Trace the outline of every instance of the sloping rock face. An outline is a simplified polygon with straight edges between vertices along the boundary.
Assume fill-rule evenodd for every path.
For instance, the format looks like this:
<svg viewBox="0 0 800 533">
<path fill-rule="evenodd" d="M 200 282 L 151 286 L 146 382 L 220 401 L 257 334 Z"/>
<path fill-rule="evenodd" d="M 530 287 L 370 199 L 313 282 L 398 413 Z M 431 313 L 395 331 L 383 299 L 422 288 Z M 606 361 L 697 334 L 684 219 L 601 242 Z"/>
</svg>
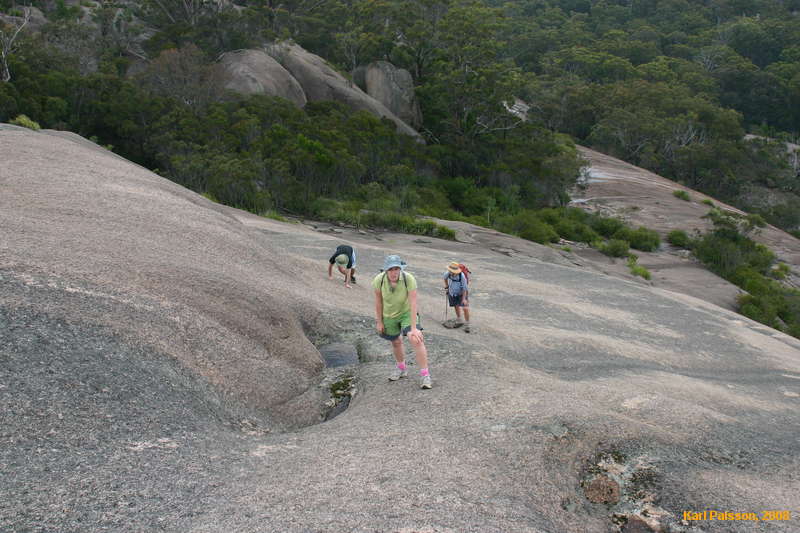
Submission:
<svg viewBox="0 0 800 533">
<path fill-rule="evenodd" d="M 224 66 L 229 78 L 225 86 L 228 89 L 243 94 L 265 94 L 279 97 L 289 100 L 299 107 L 304 107 L 307 101 L 305 93 L 295 78 L 274 59 L 263 50 L 237 50 L 223 55 L 220 60 L 220 64 Z"/>
<path fill-rule="evenodd" d="M 356 84 L 369 95 L 379 101 L 402 120 L 417 129 L 422 123 L 422 117 L 419 105 L 415 95 L 412 76 L 407 70 L 398 68 L 390 63 L 383 61 L 377 61 L 366 66 L 357 68 L 353 73 L 353 78 Z"/>
<path fill-rule="evenodd" d="M 280 291 L 267 290 L 263 282 L 276 274 L 277 263 L 244 232 L 242 225 L 197 195 L 103 150 L 93 157 L 93 164 L 73 155 L 84 150 L 71 140 L 17 129 L 2 132 L 3 192 L 0 202 L 0 224 L 3 228 L 2 269 L 4 282 L 0 302 L 11 314 L 35 313 L 45 329 L 63 323 L 92 326 L 100 343 L 140 350 L 177 366 L 200 388 L 213 392 L 206 400 L 219 418 L 250 417 L 268 431 L 319 422 L 320 410 L 311 408 L 317 399 L 307 393 L 323 366 L 318 352 L 306 338 L 296 312 L 312 317 L 299 301 L 290 302 Z M 125 357 L 124 365 L 139 364 Z"/>
<path fill-rule="evenodd" d="M 218 206 L 75 136 L 0 126 L 0 455 L 0 531 L 68 531 L 313 532 L 367 531 L 604 533 L 646 528 L 664 532 L 796 532 L 796 519 L 765 522 L 697 519 L 706 510 L 753 512 L 796 509 L 800 463 L 796 446 L 800 425 L 800 349 L 798 341 L 698 299 L 572 266 L 552 249 L 503 237 L 494 246 L 487 230 L 468 243 L 341 228 L 333 236 L 321 226 L 278 222 Z M 370 280 L 388 253 L 400 253 L 419 282 L 419 305 L 435 388 L 421 392 L 412 353 L 407 353 L 412 378 L 390 383 L 391 346 L 375 334 Z M 358 393 L 345 411 L 328 422 L 311 425 L 321 359 L 306 335 L 357 346 L 359 363 L 349 367 Z M 445 328 L 441 276 L 452 259 L 471 266 L 472 332 Z M 342 242 L 358 249 L 359 284 L 351 289 L 326 277 L 328 256 Z"/>
<path fill-rule="evenodd" d="M 377 116 L 391 119 L 397 126 L 398 132 L 419 138 L 419 134 L 384 105 L 364 92 L 325 63 L 323 59 L 305 50 L 298 45 L 285 43 L 277 43 L 267 48 L 267 52 L 292 74 L 302 87 L 309 101 L 320 101 L 331 100 L 343 103 L 353 109 L 367 111 Z"/>
<path fill-rule="evenodd" d="M 728 309 L 738 309 L 737 298 L 742 292 L 739 288 L 710 272 L 696 260 L 678 253 L 682 251 L 665 242 L 670 231 L 682 230 L 691 235 L 697 232 L 705 233 L 713 227 L 706 216 L 709 210 L 708 202 L 728 211 L 742 213 L 740 210 L 646 170 L 579 145 L 579 152 L 588 164 L 585 182 L 572 193 L 574 205 L 586 208 L 604 215 L 621 217 L 634 227 L 643 225 L 660 233 L 663 243 L 658 253 L 637 252 L 640 264 L 651 270 L 656 286 L 691 295 L 702 294 L 701 298 Z M 779 261 L 787 263 L 796 271 L 800 265 L 800 240 L 775 227 L 769 225 L 752 235 L 753 239 L 764 244 L 775 252 Z M 600 259 L 600 253 L 592 249 L 582 249 L 577 252 L 585 258 Z M 690 202 L 674 197 L 675 190 L 684 190 L 690 195 Z M 621 261 L 619 265 L 608 265 L 610 270 L 624 271 L 628 269 Z M 789 279 L 796 287 L 800 281 L 793 273 Z"/>
</svg>

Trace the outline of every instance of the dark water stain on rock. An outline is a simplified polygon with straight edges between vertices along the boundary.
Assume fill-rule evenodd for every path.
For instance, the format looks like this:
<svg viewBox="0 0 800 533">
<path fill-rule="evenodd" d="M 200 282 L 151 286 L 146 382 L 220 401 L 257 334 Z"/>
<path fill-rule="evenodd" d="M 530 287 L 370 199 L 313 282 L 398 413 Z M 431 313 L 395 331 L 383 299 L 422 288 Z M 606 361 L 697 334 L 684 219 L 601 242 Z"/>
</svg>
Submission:
<svg viewBox="0 0 800 533">
<path fill-rule="evenodd" d="M 349 406 L 350 401 L 350 397 L 346 397 L 341 399 L 337 404 L 326 413 L 325 417 L 325 421 L 331 420 L 345 411 Z"/>
<path fill-rule="evenodd" d="M 332 343 L 318 348 L 324 360 L 327 367 L 335 367 L 359 364 L 358 351 L 354 345 L 346 343 Z"/>
</svg>

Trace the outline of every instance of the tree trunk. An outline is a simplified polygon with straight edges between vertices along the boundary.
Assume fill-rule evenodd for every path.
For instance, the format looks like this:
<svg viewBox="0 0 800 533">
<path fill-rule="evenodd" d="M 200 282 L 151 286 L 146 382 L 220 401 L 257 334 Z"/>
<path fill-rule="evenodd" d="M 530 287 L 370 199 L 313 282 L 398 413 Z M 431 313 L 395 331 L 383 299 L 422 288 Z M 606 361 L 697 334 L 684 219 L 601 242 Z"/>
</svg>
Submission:
<svg viewBox="0 0 800 533">
<path fill-rule="evenodd" d="M 11 81 L 11 75 L 8 63 L 8 56 L 14 51 L 14 43 L 19 34 L 29 21 L 31 16 L 31 10 L 28 8 L 23 8 L 23 18 L 22 22 L 14 31 L 10 36 L 6 36 L 4 32 L 0 30 L 0 62 L 2 62 L 2 73 L 0 73 L 0 81 L 5 83 Z"/>
<path fill-rule="evenodd" d="M 3 54 L 2 61 L 2 72 L 0 72 L 0 81 L 5 83 L 11 81 L 11 76 L 5 56 Z"/>
</svg>

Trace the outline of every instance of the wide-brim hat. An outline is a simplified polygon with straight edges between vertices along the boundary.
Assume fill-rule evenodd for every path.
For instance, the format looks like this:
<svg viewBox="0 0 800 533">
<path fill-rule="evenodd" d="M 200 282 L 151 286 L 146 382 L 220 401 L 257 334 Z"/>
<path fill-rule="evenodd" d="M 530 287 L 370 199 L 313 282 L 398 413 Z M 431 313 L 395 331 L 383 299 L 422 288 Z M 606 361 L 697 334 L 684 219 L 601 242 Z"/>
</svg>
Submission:
<svg viewBox="0 0 800 533">
<path fill-rule="evenodd" d="M 447 267 L 448 271 L 452 273 L 453 274 L 460 274 L 462 271 L 459 264 L 455 262 L 451 262 Z"/>
<path fill-rule="evenodd" d="M 344 254 L 340 254 L 336 256 L 335 261 L 338 264 L 343 266 L 347 264 L 349 261 L 348 255 Z"/>
<path fill-rule="evenodd" d="M 384 271 L 388 270 L 395 267 L 399 267 L 403 270 L 406 264 L 398 255 L 390 255 L 385 257 L 383 268 Z"/>
</svg>

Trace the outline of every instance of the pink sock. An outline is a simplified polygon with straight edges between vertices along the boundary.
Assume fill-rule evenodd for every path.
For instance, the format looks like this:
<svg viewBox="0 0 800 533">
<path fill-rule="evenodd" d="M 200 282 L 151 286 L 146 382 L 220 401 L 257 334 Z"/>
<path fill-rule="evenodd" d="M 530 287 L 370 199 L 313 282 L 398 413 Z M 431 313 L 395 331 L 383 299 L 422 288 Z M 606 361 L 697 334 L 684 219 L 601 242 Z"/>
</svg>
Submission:
<svg viewBox="0 0 800 533">
<path fill-rule="evenodd" d="M 406 366 L 404 362 L 400 363 L 397 363 L 396 365 L 398 369 L 402 371 L 406 370 Z"/>
<path fill-rule="evenodd" d="M 421 369 L 420 370 L 420 376 L 424 377 L 429 375 L 429 371 L 428 368 L 423 368 Z"/>
</svg>

